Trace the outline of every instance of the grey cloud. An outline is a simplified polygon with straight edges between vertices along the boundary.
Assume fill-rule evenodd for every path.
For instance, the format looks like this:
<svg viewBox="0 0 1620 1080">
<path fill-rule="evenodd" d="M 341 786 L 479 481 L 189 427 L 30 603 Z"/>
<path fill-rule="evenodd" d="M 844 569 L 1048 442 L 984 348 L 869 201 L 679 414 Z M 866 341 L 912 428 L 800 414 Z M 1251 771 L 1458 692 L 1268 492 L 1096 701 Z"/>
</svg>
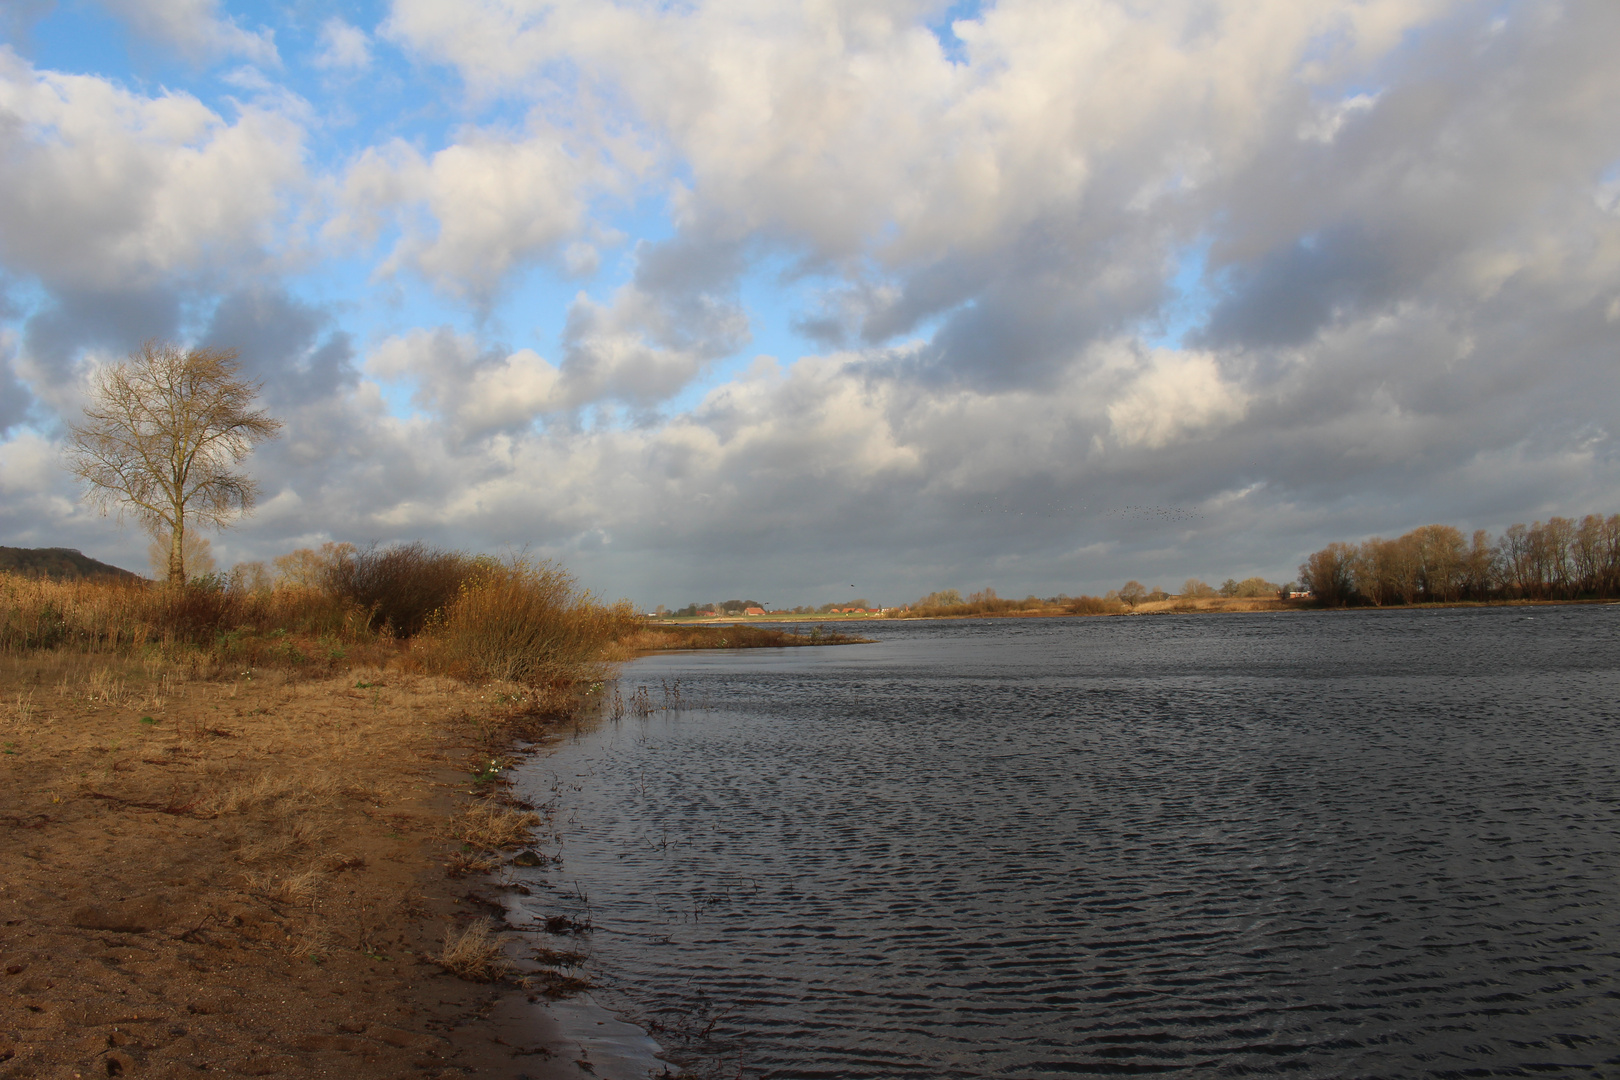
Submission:
<svg viewBox="0 0 1620 1080">
<path fill-rule="evenodd" d="M 848 344 L 849 336 L 844 320 L 830 315 L 807 315 L 793 319 L 790 324 L 795 331 L 825 349 L 838 349 Z"/>
<path fill-rule="evenodd" d="M 174 289 L 133 287 L 117 291 L 55 289 L 41 307 L 30 314 L 24 324 L 24 349 L 32 364 L 32 373 L 53 383 L 67 382 L 82 350 L 92 347 L 123 355 L 148 339 L 167 339 L 175 337 L 181 320 L 181 297 Z"/>
<path fill-rule="evenodd" d="M 0 10 L 0 39 L 10 42 L 21 54 L 28 55 L 31 51 L 31 32 L 36 23 L 55 9 L 55 0 L 9 0 Z"/>
<path fill-rule="evenodd" d="M 326 399 L 353 388 L 359 376 L 349 333 L 336 328 L 332 314 L 295 298 L 279 287 L 266 284 L 240 290 L 221 298 L 201 339 L 204 344 L 239 349 L 245 370 L 265 382 L 267 397 L 276 405 L 293 405 Z"/>
<path fill-rule="evenodd" d="M 1470 6 L 1404 50 L 1377 75 L 1388 84 L 1375 106 L 1351 119 L 1330 143 L 1299 139 L 1279 125 L 1262 153 L 1207 199 L 1216 239 L 1210 261 L 1212 279 L 1224 294 L 1200 340 L 1205 344 L 1234 347 L 1294 346 L 1308 343 L 1335 319 L 1366 318 L 1399 303 L 1416 301 L 1465 306 L 1478 302 L 1481 282 L 1468 279 L 1486 259 L 1517 256 L 1544 235 L 1578 232 L 1580 189 L 1620 159 L 1620 141 L 1605 119 L 1620 108 L 1620 86 L 1601 43 L 1620 33 L 1620 9 L 1602 3 L 1512 7 L 1505 30 L 1491 29 L 1494 12 Z M 1600 213 L 1592 206 L 1584 214 L 1601 231 Z"/>
<path fill-rule="evenodd" d="M 7 337 L 0 335 L 0 437 L 5 437 L 13 426 L 23 421 L 34 404 L 34 398 L 24 383 L 18 378 L 14 367 L 15 351 Z"/>
<path fill-rule="evenodd" d="M 563 334 L 563 399 L 575 408 L 604 398 L 643 407 L 652 406 L 676 393 L 714 361 L 744 347 L 750 339 L 748 320 L 736 296 L 737 278 L 747 263 L 740 245 L 681 236 L 663 243 L 639 245 L 634 279 L 605 306 L 583 299 L 571 305 Z"/>
<path fill-rule="evenodd" d="M 1230 267 L 1224 276 L 1227 295 L 1213 308 L 1203 329 L 1191 338 L 1197 346 L 1215 348 L 1296 346 L 1312 340 L 1344 308 L 1361 309 L 1372 303 L 1389 301 L 1396 286 L 1386 252 L 1352 223 L 1318 236 L 1300 239 L 1253 262 Z"/>
</svg>

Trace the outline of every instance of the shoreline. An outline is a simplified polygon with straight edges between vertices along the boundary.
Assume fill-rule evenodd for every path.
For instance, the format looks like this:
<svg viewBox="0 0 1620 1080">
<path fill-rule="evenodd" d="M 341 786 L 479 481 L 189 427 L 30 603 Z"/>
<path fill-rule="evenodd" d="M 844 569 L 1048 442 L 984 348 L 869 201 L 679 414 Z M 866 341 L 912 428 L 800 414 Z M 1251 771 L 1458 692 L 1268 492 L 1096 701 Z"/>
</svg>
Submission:
<svg viewBox="0 0 1620 1080">
<path fill-rule="evenodd" d="M 487 873 L 507 861 L 496 844 L 490 859 L 454 840 L 469 807 L 500 801 L 491 766 L 545 750 L 550 722 L 526 714 L 517 688 L 471 685 L 398 671 L 358 668 L 313 678 L 286 671 L 186 673 L 105 654 L 50 652 L 0 656 L 0 858 L 9 869 L 0 887 L 0 982 L 10 1006 L 0 1012 L 0 1076 L 328 1076 L 372 1080 L 402 1076 L 519 1078 L 644 1075 L 612 1068 L 613 1039 L 650 1060 L 648 1046 L 586 1001 L 548 1007 L 529 933 L 507 938 L 519 975 L 508 983 L 458 979 L 439 962 L 451 935 L 486 920 L 505 933 L 505 886 Z"/>
<path fill-rule="evenodd" d="M 1134 609 L 1114 612 L 1076 612 L 1061 608 L 1041 608 L 1007 611 L 954 614 L 902 615 L 834 615 L 738 616 L 646 620 L 650 627 L 701 626 L 763 627 L 780 624 L 817 623 L 840 626 L 873 622 L 908 622 L 1004 619 L 1114 618 L 1164 614 L 1197 614 L 1201 615 L 1300 612 L 1364 612 L 1466 608 L 1596 606 L 1620 604 L 1614 599 L 1589 598 L 1562 600 L 1517 599 L 1479 601 L 1465 600 L 1424 602 L 1412 604 L 1325 606 L 1313 602 L 1260 598 L 1198 598 L 1189 600 L 1173 597 L 1165 600 L 1140 602 Z"/>
</svg>

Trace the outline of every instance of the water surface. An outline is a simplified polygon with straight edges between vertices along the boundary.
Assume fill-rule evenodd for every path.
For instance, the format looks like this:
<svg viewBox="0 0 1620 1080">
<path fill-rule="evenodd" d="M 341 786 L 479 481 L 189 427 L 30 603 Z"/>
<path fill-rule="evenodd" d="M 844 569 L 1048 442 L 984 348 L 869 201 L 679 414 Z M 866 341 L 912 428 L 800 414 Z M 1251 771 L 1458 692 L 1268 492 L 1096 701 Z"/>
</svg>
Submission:
<svg viewBox="0 0 1620 1080">
<path fill-rule="evenodd" d="M 1620 1076 L 1620 734 L 1620 606 L 873 624 L 874 646 L 655 656 L 629 666 L 621 686 L 682 707 L 583 727 L 555 754 L 526 767 L 529 794 L 560 806 L 563 863 L 536 875 L 535 913 L 589 912 L 591 967 L 600 999 L 650 1027 L 675 1061 L 717 1075 L 759 1077 L 1048 1077 L 1134 1073 L 1192 1076 Z"/>
</svg>

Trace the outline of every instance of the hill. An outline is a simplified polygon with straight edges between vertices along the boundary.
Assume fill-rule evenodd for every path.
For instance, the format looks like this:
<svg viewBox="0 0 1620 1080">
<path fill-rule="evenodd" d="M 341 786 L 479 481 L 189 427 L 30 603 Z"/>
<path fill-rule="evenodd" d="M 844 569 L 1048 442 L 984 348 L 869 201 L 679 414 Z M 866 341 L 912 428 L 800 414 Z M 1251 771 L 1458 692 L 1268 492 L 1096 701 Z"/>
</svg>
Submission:
<svg viewBox="0 0 1620 1080">
<path fill-rule="evenodd" d="M 27 549 L 0 546 L 0 571 L 28 577 L 41 577 L 63 580 L 102 577 L 108 577 L 134 580 L 140 576 L 129 571 L 92 559 L 75 549 L 59 548 L 43 548 Z"/>
</svg>

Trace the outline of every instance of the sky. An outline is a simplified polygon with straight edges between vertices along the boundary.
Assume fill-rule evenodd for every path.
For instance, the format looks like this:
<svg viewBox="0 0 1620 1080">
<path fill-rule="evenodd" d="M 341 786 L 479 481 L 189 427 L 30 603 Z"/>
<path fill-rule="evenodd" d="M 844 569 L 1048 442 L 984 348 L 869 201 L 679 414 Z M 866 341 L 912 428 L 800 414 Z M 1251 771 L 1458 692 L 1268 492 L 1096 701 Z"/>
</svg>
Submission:
<svg viewBox="0 0 1620 1080">
<path fill-rule="evenodd" d="M 254 514 L 210 539 L 222 566 L 332 541 L 431 544 L 556 558 L 596 593 L 650 607 L 746 597 L 781 606 L 860 597 L 894 605 L 943 588 L 1045 596 L 1256 575 L 1283 582 L 1320 546 L 1442 522 L 1468 530 L 1620 509 L 1620 9 L 1612 0 L 1020 0 L 948 3 L 925 0 L 359 0 L 8 0 L 0 10 L 0 545 L 66 547 L 145 571 L 147 537 L 83 501 L 61 453 L 92 376 L 148 339 L 235 348 L 285 433 L 248 460 L 263 492 Z"/>
</svg>

